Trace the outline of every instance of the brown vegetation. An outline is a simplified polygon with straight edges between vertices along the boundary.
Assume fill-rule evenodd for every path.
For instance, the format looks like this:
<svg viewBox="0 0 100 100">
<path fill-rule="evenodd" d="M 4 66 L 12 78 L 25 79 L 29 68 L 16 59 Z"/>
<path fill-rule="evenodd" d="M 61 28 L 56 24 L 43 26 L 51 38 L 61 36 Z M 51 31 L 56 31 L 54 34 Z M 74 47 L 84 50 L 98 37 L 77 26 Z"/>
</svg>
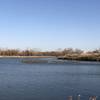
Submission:
<svg viewBox="0 0 100 100">
<path fill-rule="evenodd" d="M 12 49 L 0 49 L 0 56 L 54 56 L 58 58 L 59 59 L 74 60 L 81 60 L 85 61 L 83 60 L 88 61 L 100 61 L 100 49 L 99 49 L 92 51 L 85 52 L 79 49 L 76 49 L 68 48 L 63 50 L 49 51 L 44 51 L 46 52 L 31 50 L 33 49 L 28 50 L 24 50 Z"/>
</svg>

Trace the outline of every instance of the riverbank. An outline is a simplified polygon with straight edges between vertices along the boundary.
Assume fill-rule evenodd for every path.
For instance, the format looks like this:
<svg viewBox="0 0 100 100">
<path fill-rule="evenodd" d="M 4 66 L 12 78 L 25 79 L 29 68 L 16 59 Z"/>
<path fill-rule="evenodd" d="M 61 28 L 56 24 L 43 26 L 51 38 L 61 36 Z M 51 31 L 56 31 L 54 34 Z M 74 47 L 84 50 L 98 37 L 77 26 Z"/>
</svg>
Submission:
<svg viewBox="0 0 100 100">
<path fill-rule="evenodd" d="M 69 60 L 82 61 L 95 61 L 100 62 L 100 56 L 88 55 L 89 56 L 83 55 L 85 56 L 72 56 L 60 57 L 56 58 L 59 60 Z"/>
<path fill-rule="evenodd" d="M 55 56 L 0 56 L 0 58 L 55 58 Z"/>
<path fill-rule="evenodd" d="M 80 56 L 58 56 L 60 57 L 52 56 L 0 56 L 0 58 L 57 58 L 59 60 L 66 60 L 79 61 L 93 61 L 100 62 L 100 57 L 98 56 L 90 55 L 92 56 L 85 56 L 87 55 L 82 56 L 78 55 Z"/>
</svg>

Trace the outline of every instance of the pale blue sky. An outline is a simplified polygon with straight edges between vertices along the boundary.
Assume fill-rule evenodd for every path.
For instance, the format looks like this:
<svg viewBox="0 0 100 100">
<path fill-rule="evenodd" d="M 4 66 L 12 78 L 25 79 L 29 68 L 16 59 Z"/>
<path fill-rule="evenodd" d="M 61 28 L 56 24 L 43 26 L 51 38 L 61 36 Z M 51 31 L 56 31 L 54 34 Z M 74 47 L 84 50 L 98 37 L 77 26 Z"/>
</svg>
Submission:
<svg viewBox="0 0 100 100">
<path fill-rule="evenodd" d="M 58 48 L 66 48 L 70 47 L 74 48 L 78 48 L 86 50 L 91 50 L 96 48 L 100 48 L 100 0 L 0 0 L 0 47 L 5 48 L 5 47 L 12 48 L 22 48 L 20 49 L 29 48 L 39 48 L 42 50 L 54 50 Z"/>
</svg>

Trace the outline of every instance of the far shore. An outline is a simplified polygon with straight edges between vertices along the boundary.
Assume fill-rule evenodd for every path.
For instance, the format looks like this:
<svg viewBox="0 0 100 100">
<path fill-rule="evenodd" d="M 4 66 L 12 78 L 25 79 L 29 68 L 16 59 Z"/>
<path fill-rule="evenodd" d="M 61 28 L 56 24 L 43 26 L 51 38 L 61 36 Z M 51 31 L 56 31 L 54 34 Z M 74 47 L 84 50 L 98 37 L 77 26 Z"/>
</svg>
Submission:
<svg viewBox="0 0 100 100">
<path fill-rule="evenodd" d="M 59 60 L 63 60 L 76 61 L 86 61 L 95 62 L 93 61 L 98 62 L 100 62 L 100 59 L 94 58 L 96 57 L 92 58 L 88 56 L 83 56 L 79 58 L 80 57 L 63 57 L 49 56 L 0 56 L 0 58 L 55 58 Z"/>
<path fill-rule="evenodd" d="M 54 56 L 0 56 L 0 58 L 57 58 Z"/>
</svg>

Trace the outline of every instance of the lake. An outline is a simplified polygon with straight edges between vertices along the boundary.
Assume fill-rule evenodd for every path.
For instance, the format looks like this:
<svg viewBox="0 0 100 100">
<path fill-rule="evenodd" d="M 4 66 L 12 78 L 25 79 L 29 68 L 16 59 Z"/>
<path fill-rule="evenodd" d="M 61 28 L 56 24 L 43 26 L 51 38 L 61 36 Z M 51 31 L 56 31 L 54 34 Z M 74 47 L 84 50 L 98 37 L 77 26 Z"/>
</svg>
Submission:
<svg viewBox="0 0 100 100">
<path fill-rule="evenodd" d="M 100 100 L 100 65 L 99 63 L 95 63 L 77 62 L 65 61 L 62 63 L 57 60 L 56 60 L 58 63 L 53 62 L 54 58 L 43 58 L 44 59 L 48 60 L 48 63 L 37 63 L 29 64 L 23 63 L 21 62 L 22 58 L 0 58 L 0 100 L 67 100 L 67 96 L 71 96 L 70 95 L 74 96 L 75 100 L 77 95 L 80 94 L 81 96 L 81 100 L 88 100 L 89 96 L 96 95 L 94 96 L 98 96 L 97 100 Z M 38 60 L 43 59 L 41 58 L 37 58 L 37 60 L 40 59 Z"/>
</svg>

